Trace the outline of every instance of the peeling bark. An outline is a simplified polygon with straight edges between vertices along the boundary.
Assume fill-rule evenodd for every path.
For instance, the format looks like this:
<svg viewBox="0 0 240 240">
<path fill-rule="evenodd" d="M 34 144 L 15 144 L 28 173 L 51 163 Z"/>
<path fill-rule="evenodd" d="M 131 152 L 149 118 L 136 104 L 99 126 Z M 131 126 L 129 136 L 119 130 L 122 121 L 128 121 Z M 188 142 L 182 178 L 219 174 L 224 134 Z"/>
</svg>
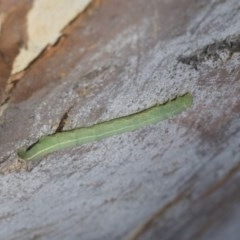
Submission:
<svg viewBox="0 0 240 240">
<path fill-rule="evenodd" d="M 146 4 L 145 0 L 120 1 L 115 0 L 96 1 L 63 30 L 63 37 L 55 46 L 47 48 L 31 65 L 12 90 L 0 124 L 0 170 L 7 175 L 1 175 L 0 228 L 0 239 L 7 239 L 115 239 L 208 240 L 236 240 L 240 233 L 239 225 L 240 213 L 239 205 L 240 125 L 240 73 L 239 68 L 240 4 L 239 0 L 204 0 L 200 1 L 182 0 L 151 0 Z M 173 96 L 180 95 L 185 92 L 191 92 L 194 97 L 194 104 L 191 110 L 155 126 L 150 126 L 133 133 L 128 133 L 98 142 L 54 153 L 41 161 L 27 165 L 17 159 L 17 148 L 28 146 L 41 137 L 58 131 L 91 125 L 130 114 L 157 103 L 161 104 Z"/>
</svg>

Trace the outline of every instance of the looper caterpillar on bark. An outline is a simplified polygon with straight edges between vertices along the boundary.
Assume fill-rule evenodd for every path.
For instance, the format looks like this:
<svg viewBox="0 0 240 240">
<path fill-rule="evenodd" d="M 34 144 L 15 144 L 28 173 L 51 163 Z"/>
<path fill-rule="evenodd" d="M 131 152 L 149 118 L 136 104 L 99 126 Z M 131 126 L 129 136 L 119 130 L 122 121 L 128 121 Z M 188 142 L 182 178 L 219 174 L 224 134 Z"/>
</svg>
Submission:
<svg viewBox="0 0 240 240">
<path fill-rule="evenodd" d="M 182 112 L 191 106 L 193 102 L 193 98 L 191 94 L 187 93 L 187 94 L 176 98 L 163 104 L 154 106 L 140 112 L 108 121 L 96 124 L 92 126 L 79 128 L 68 131 L 60 132 L 52 135 L 41 137 L 38 142 L 32 145 L 29 149 L 25 150 L 19 150 L 18 153 L 19 157 L 25 160 L 35 160 L 43 157 L 48 154 L 56 151 L 62 149 L 81 145 L 87 143 L 98 141 L 108 137 L 126 132 L 133 131 L 141 128 L 148 125 L 155 124 L 161 121 L 169 118 L 173 116 Z"/>
</svg>

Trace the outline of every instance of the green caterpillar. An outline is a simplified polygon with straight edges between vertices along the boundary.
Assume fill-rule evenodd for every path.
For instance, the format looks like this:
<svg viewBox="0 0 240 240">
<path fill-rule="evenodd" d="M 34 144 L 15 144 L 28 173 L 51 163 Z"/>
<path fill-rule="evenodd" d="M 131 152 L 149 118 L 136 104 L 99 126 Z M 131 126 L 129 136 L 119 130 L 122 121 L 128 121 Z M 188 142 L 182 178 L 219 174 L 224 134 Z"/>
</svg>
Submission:
<svg viewBox="0 0 240 240">
<path fill-rule="evenodd" d="M 19 150 L 18 153 L 19 157 L 25 160 L 35 160 L 41 158 L 46 155 L 61 149 L 71 147 L 78 146 L 83 144 L 101 140 L 108 137 L 130 131 L 133 131 L 145 126 L 158 123 L 159 122 L 180 113 L 185 110 L 193 104 L 193 97 L 189 93 L 182 96 L 176 98 L 166 103 L 161 105 L 157 105 L 150 108 L 134 114 L 104 122 L 96 124 L 92 126 L 79 128 L 73 130 L 61 132 L 51 135 L 39 138 L 39 141 L 34 144 L 26 150 Z"/>
</svg>

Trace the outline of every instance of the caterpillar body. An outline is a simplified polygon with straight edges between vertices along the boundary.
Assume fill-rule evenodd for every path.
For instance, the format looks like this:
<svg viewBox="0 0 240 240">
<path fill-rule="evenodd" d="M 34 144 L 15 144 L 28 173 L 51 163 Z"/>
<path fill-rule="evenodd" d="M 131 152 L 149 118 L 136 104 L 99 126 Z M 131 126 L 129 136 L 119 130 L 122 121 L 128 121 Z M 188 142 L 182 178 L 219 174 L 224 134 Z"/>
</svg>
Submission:
<svg viewBox="0 0 240 240">
<path fill-rule="evenodd" d="M 188 93 L 184 95 L 160 105 L 156 105 L 152 107 L 137 113 L 130 115 L 118 118 L 108 121 L 99 123 L 89 127 L 85 127 L 74 129 L 73 130 L 60 132 L 52 135 L 41 137 L 38 142 L 32 145 L 29 149 L 25 150 L 19 150 L 18 153 L 19 157 L 25 160 L 35 160 L 43 157 L 46 155 L 59 150 L 62 149 L 81 145 L 83 144 L 101 140 L 108 137 L 126 132 L 133 131 L 141 128 L 145 126 L 155 124 L 161 121 L 169 118 L 177 114 L 179 114 L 191 106 L 193 102 L 193 98 L 191 94 Z"/>
</svg>

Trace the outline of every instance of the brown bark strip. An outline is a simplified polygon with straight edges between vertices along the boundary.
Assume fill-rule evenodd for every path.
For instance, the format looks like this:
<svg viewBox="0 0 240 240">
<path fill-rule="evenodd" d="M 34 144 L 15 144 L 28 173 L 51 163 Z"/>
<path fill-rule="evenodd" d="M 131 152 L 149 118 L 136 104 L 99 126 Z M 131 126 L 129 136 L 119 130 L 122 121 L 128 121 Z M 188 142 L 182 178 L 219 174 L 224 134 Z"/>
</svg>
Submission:
<svg viewBox="0 0 240 240">
<path fill-rule="evenodd" d="M 13 63 L 15 58 L 18 54 L 22 46 L 26 47 L 27 41 L 27 35 L 26 16 L 32 5 L 30 1 L 19 1 L 6 15 L 3 23 L 1 28 L 0 39 L 0 74 L 1 72 L 0 79 L 0 103 L 4 102 L 8 96 L 6 89 L 7 82 L 10 75 Z"/>
</svg>

